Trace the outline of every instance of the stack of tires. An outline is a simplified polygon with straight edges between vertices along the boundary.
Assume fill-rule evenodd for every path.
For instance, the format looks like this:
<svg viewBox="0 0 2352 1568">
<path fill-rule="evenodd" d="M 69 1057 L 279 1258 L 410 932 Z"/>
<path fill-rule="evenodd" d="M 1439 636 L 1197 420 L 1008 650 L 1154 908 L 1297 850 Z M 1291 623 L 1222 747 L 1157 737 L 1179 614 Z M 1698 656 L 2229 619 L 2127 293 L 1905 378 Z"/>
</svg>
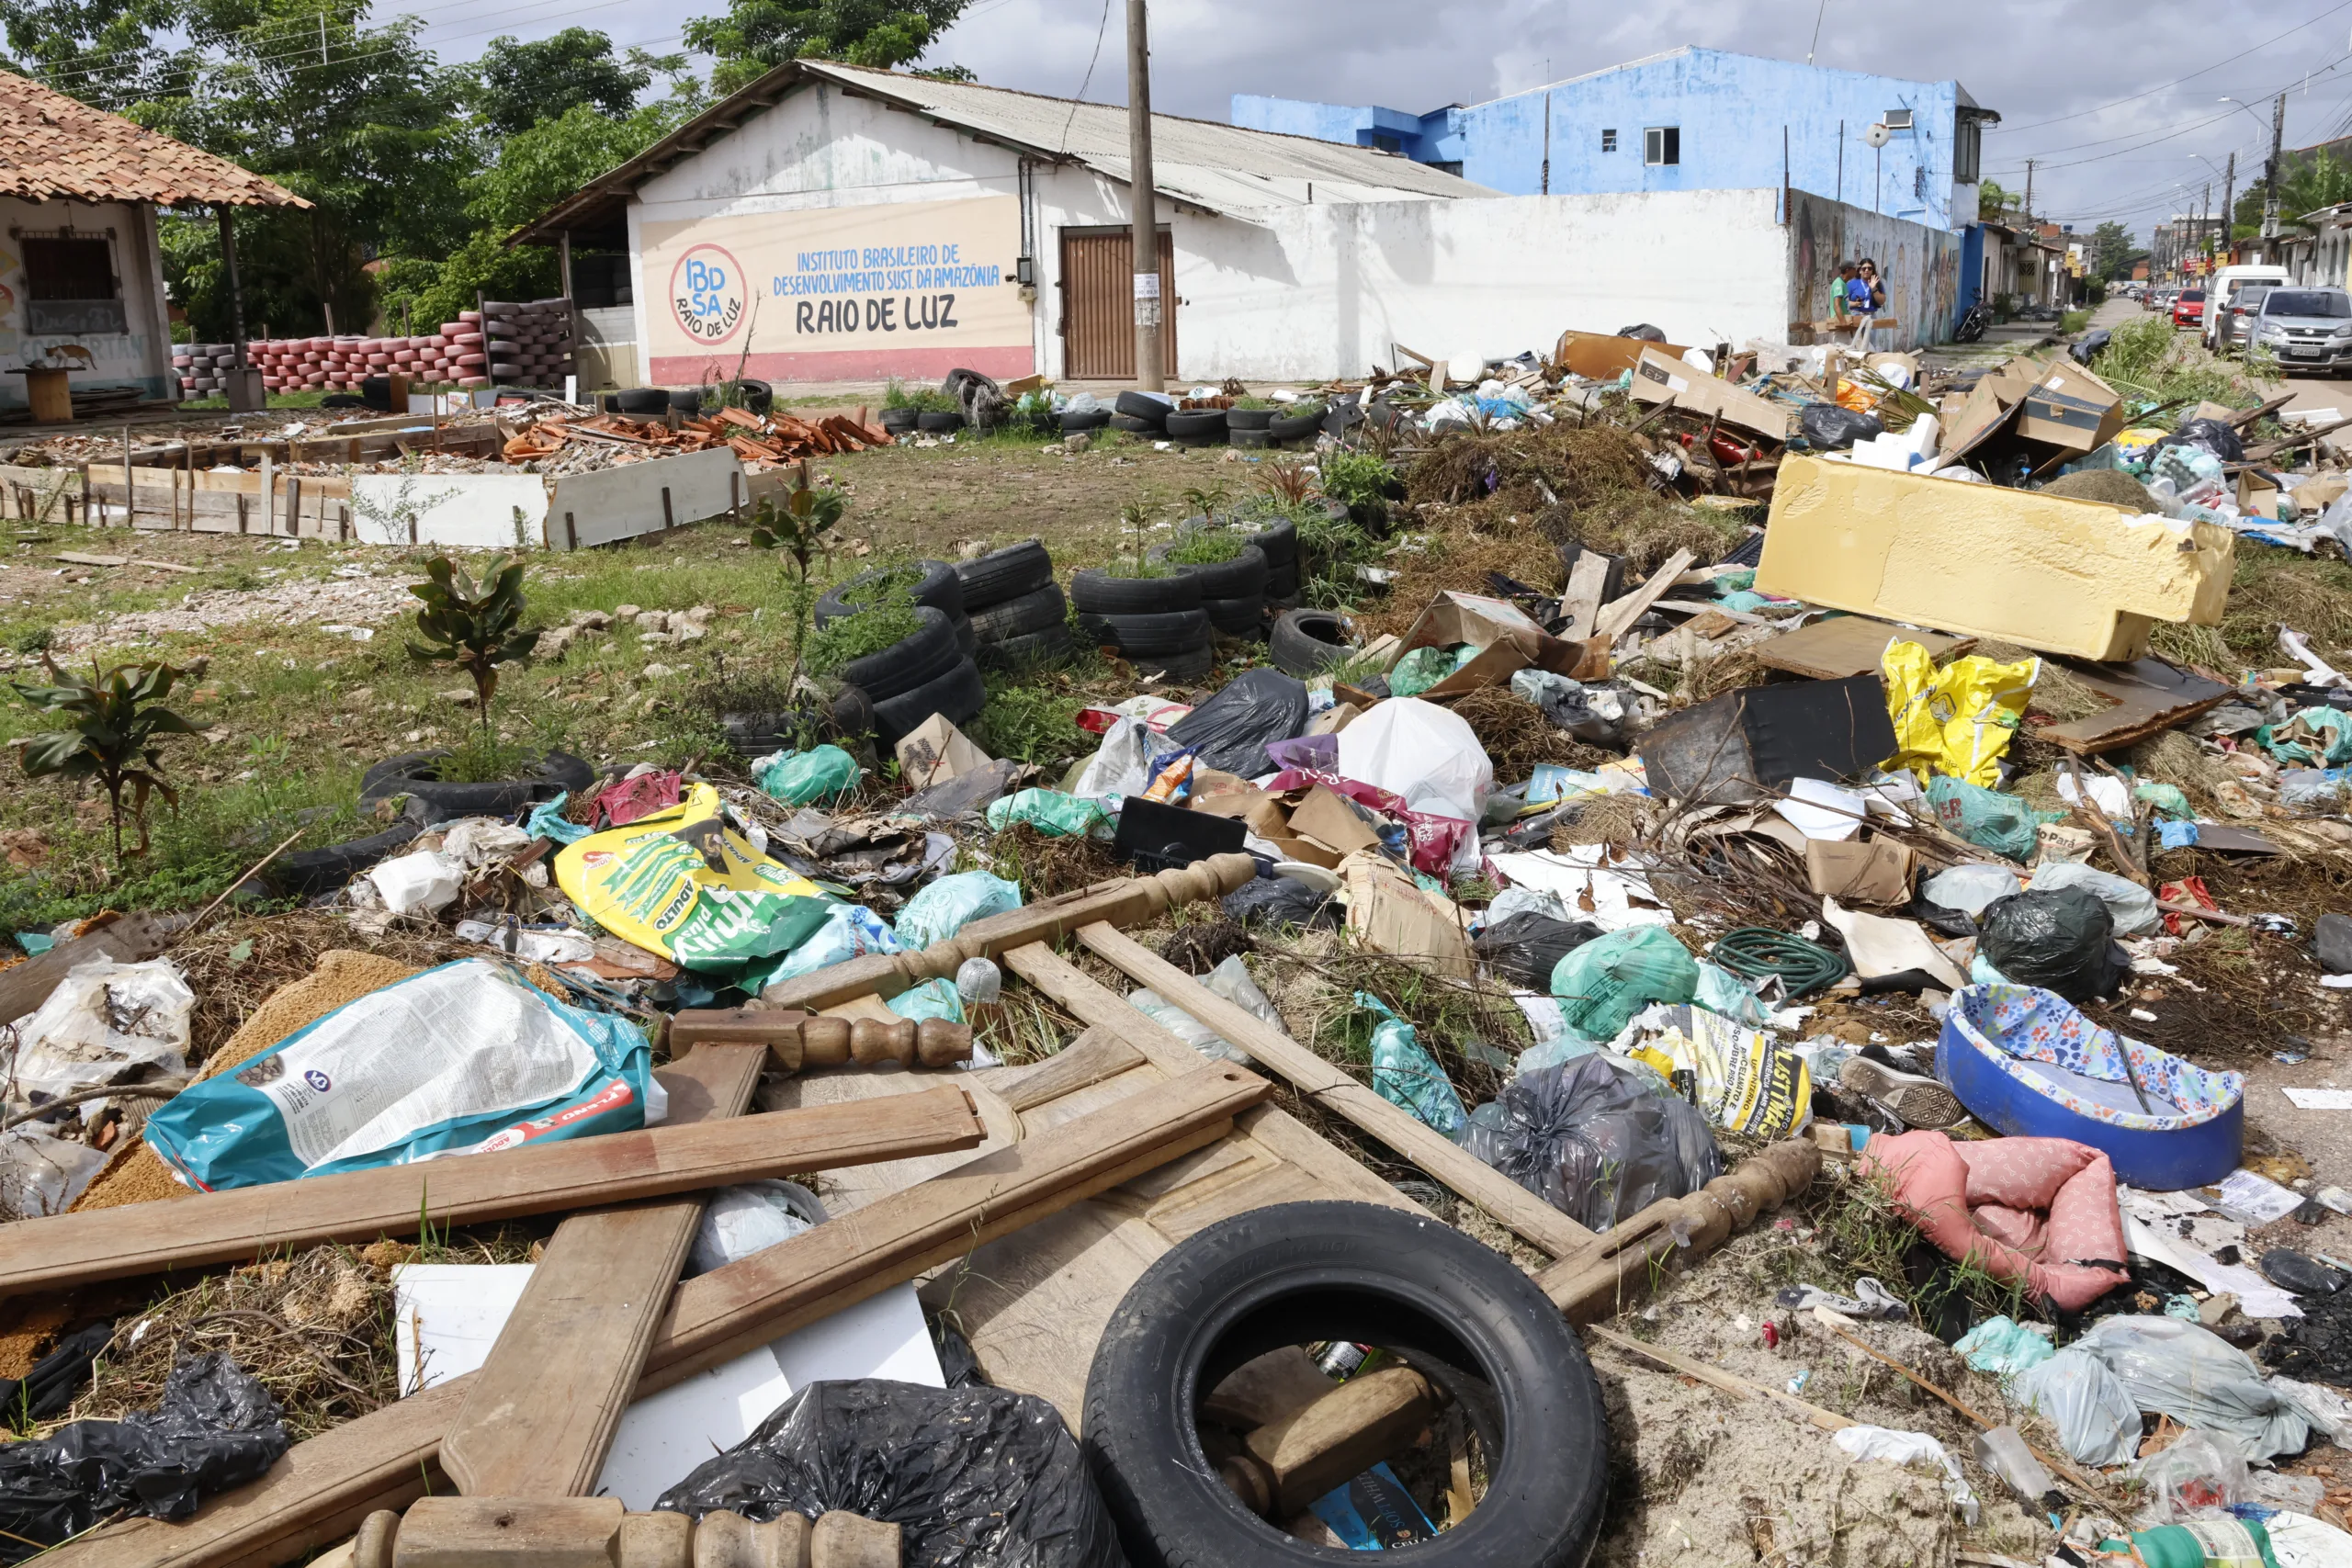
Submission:
<svg viewBox="0 0 2352 1568">
<path fill-rule="evenodd" d="M 1269 567 L 1262 594 L 1267 604 L 1280 610 L 1296 606 L 1300 589 L 1298 543 L 1295 524 L 1286 518 L 1249 536 L 1249 543 L 1263 555 Z"/>
<path fill-rule="evenodd" d="M 977 631 L 966 610 L 956 570 L 943 562 L 922 561 L 912 569 L 921 575 L 910 587 L 919 622 L 916 631 L 890 647 L 850 662 L 833 673 L 845 683 L 861 688 L 872 702 L 876 732 L 882 744 L 889 747 L 937 713 L 960 726 L 972 722 L 985 704 L 986 693 L 974 656 L 978 647 Z M 820 628 L 870 607 L 862 590 L 873 591 L 909 570 L 887 567 L 849 580 L 820 597 L 813 611 Z"/>
<path fill-rule="evenodd" d="M 1113 414 L 1108 423 L 1113 429 L 1129 434 L 1148 436 L 1165 436 L 1168 433 L 1168 421 L 1174 403 L 1165 397 L 1136 390 L 1119 392 L 1114 403 Z"/>
<path fill-rule="evenodd" d="M 1077 610 L 1080 633 L 1087 643 L 1110 649 L 1136 667 L 1180 680 L 1205 677 L 1213 667 L 1215 629 L 1203 605 L 1201 580 L 1183 571 L 1152 578 L 1125 578 L 1090 569 L 1072 574 L 1069 598 Z"/>
<path fill-rule="evenodd" d="M 1272 408 L 1254 409 L 1235 408 L 1226 411 L 1226 424 L 1230 446 L 1242 449 L 1266 449 L 1272 445 L 1271 427 L 1278 410 Z"/>
<path fill-rule="evenodd" d="M 985 555 L 956 567 L 965 609 L 977 641 L 976 660 L 983 668 L 1016 670 L 1068 660 L 1077 649 L 1068 625 L 1068 601 L 1053 577 L 1053 565 L 1046 548 L 1034 539 Z"/>
<path fill-rule="evenodd" d="M 1146 558 L 1198 584 L 1200 606 L 1216 634 L 1238 638 L 1261 637 L 1264 634 L 1264 612 L 1271 570 L 1265 554 L 1253 540 L 1228 560 L 1207 564 L 1170 564 L 1166 559 L 1172 547 L 1156 547 Z"/>
</svg>

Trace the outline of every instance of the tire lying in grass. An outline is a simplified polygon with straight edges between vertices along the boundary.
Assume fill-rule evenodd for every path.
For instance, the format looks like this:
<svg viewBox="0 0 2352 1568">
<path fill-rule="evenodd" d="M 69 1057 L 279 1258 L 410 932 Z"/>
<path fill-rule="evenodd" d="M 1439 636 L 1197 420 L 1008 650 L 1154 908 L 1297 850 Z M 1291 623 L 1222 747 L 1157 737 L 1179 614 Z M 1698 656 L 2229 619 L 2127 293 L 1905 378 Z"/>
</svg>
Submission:
<svg viewBox="0 0 2352 1568">
<path fill-rule="evenodd" d="M 1236 408 L 1226 411 L 1227 429 L 1232 432 L 1254 431 L 1263 432 L 1268 430 L 1277 411 L 1273 409 L 1245 409 Z"/>
<path fill-rule="evenodd" d="M 1313 439 L 1321 433 L 1325 415 L 1319 413 L 1306 415 L 1294 415 L 1275 418 L 1268 426 L 1268 433 L 1274 441 L 1284 443 Z"/>
<path fill-rule="evenodd" d="M 965 415 L 961 412 L 948 411 L 924 411 L 918 415 L 917 429 L 923 434 L 951 434 L 964 429 L 967 423 Z"/>
<path fill-rule="evenodd" d="M 1138 391 L 1121 391 L 1114 400 L 1114 408 L 1117 415 L 1138 421 L 1154 430 L 1164 428 L 1167 418 L 1173 410 L 1173 404 L 1162 398 Z"/>
<path fill-rule="evenodd" d="M 981 643 L 977 661 L 982 669 L 1016 671 L 1066 662 L 1077 656 L 1078 646 L 1065 623 L 1044 630 Z"/>
<path fill-rule="evenodd" d="M 728 712 L 719 716 L 730 747 L 746 759 L 786 750 L 797 750 L 809 734 L 847 742 L 873 734 L 874 713 L 871 696 L 855 684 L 844 684 L 833 700 L 821 710 L 811 708 L 796 711 Z"/>
<path fill-rule="evenodd" d="M 1015 637 L 1035 634 L 1066 623 L 1068 604 L 1060 586 L 1049 582 L 1038 590 L 974 612 L 970 619 L 980 646 L 985 647 Z"/>
<path fill-rule="evenodd" d="M 623 389 L 610 395 L 618 413 L 639 417 L 659 417 L 666 413 L 671 406 L 671 395 L 665 389 Z"/>
<path fill-rule="evenodd" d="M 1108 422 L 1110 428 L 1127 434 L 1148 436 L 1157 436 L 1164 434 L 1163 424 L 1159 422 L 1114 412 Z"/>
<path fill-rule="evenodd" d="M 404 795 L 423 802 L 435 821 L 468 816 L 507 816 L 566 792 L 575 794 L 594 785 L 594 772 L 582 759 L 560 751 L 548 751 L 537 763 L 510 780 L 479 783 L 443 782 L 436 772 L 438 763 L 451 754 L 445 749 L 399 754 L 375 764 L 364 773 L 358 800 L 362 806 Z"/>
<path fill-rule="evenodd" d="M 918 630 L 889 647 L 848 661 L 831 672 L 845 683 L 861 688 L 876 705 L 932 682 L 968 658 L 956 638 L 955 624 L 938 610 L 927 606 L 917 609 Z"/>
<path fill-rule="evenodd" d="M 385 858 L 402 849 L 424 829 L 418 822 L 405 821 L 391 829 L 334 846 L 291 852 L 272 862 L 264 874 L 269 885 L 283 896 L 309 897 L 339 889 Z"/>
<path fill-rule="evenodd" d="M 1269 659 L 1276 669 L 1304 679 L 1339 665 L 1358 651 L 1349 638 L 1350 627 L 1345 618 L 1332 612 L 1300 609 L 1285 612 L 1275 620 L 1269 640 Z"/>
<path fill-rule="evenodd" d="M 969 614 L 1033 593 L 1052 583 L 1053 562 L 1044 545 L 1031 539 L 957 564 L 954 569 L 960 585 L 963 608 Z"/>
<path fill-rule="evenodd" d="M 986 703 L 986 689 L 977 666 L 968 659 L 958 659 L 949 669 L 924 683 L 873 705 L 876 730 L 881 744 L 891 746 L 938 713 L 960 727 L 975 720 Z"/>
<path fill-rule="evenodd" d="M 1295 524 L 1288 519 L 1283 519 L 1272 526 L 1247 536 L 1246 543 L 1259 549 L 1264 557 L 1271 570 L 1278 570 L 1295 562 L 1297 556 L 1297 538 Z"/>
<path fill-rule="evenodd" d="M 979 645 L 978 634 L 968 616 L 959 615 L 951 618 L 951 626 L 958 649 L 964 658 L 970 659 L 976 655 Z"/>
<path fill-rule="evenodd" d="M 1174 680 L 1201 680 L 1210 675 L 1216 665 L 1215 650 L 1212 645 L 1187 651 L 1176 653 L 1125 656 L 1138 673 L 1148 677 L 1158 676 Z"/>
<path fill-rule="evenodd" d="M 952 619 L 962 617 L 967 611 L 960 581 L 954 567 L 944 562 L 925 560 L 913 563 L 922 575 L 908 584 L 914 604 L 934 608 Z M 909 570 L 904 567 L 889 567 L 865 572 L 842 582 L 820 597 L 814 607 L 814 623 L 820 628 L 869 606 L 862 595 Z"/>
<path fill-rule="evenodd" d="M 1294 562 L 1270 570 L 1264 594 L 1269 603 L 1297 598 L 1299 583 L 1299 573 L 1297 564 Z"/>
<path fill-rule="evenodd" d="M 1191 610 L 1102 615 L 1081 613 L 1079 617 L 1080 634 L 1091 645 L 1111 647 L 1125 654 L 1145 655 L 1180 653 L 1210 647 L 1213 637 L 1213 627 L 1205 611 L 1196 608 Z"/>
<path fill-rule="evenodd" d="M 1228 637 L 1255 637 L 1263 632 L 1263 598 L 1260 593 L 1231 599 L 1204 598 L 1203 610 L 1216 632 Z"/>
<path fill-rule="evenodd" d="M 910 407 L 886 409 L 881 412 L 880 423 L 885 432 L 894 436 L 902 435 L 916 429 L 919 418 L 919 411 Z"/>
<path fill-rule="evenodd" d="M 1066 434 L 1080 434 L 1096 432 L 1110 423 L 1114 416 L 1110 411 L 1099 409 L 1081 412 L 1066 412 L 1059 415 L 1059 428 Z"/>
<path fill-rule="evenodd" d="M 1112 1314 L 1087 1377 L 1082 1448 L 1135 1568 L 1208 1568 L 1212 1563 L 1299 1568 L 1340 1560 L 1248 1511 L 1204 1452 L 1198 1413 L 1221 1381 L 1243 1362 L 1277 1348 L 1331 1338 L 1382 1348 L 1432 1384 L 1463 1412 L 1484 1450 L 1489 1486 L 1476 1508 L 1440 1535 L 1402 1549 L 1430 1568 L 1581 1568 L 1600 1529 L 1610 1439 L 1600 1389 L 1577 1335 L 1526 1276 L 1502 1257 L 1435 1220 L 1374 1204 L 1304 1201 L 1261 1208 L 1204 1228 L 1154 1261 Z"/>
<path fill-rule="evenodd" d="M 1235 449 L 1260 450 L 1271 448 L 1272 443 L 1269 432 L 1262 430 L 1234 429 L 1229 431 L 1229 443 Z"/>
<path fill-rule="evenodd" d="M 1123 615 L 1196 610 L 1203 595 L 1199 579 L 1184 574 L 1146 578 L 1120 577 L 1091 568 L 1072 573 L 1068 598 L 1081 615 Z"/>
<path fill-rule="evenodd" d="M 1254 545 L 1243 547 L 1234 557 L 1223 561 L 1201 564 L 1170 563 L 1173 570 L 1199 582 L 1202 601 L 1236 599 L 1261 595 L 1269 574 L 1268 557 Z M 1154 551 L 1155 556 L 1164 555 L 1165 551 Z"/>
<path fill-rule="evenodd" d="M 1224 438 L 1227 433 L 1226 410 L 1172 411 L 1167 417 L 1165 428 L 1169 436 L 1175 440 L 1205 442 Z"/>
</svg>

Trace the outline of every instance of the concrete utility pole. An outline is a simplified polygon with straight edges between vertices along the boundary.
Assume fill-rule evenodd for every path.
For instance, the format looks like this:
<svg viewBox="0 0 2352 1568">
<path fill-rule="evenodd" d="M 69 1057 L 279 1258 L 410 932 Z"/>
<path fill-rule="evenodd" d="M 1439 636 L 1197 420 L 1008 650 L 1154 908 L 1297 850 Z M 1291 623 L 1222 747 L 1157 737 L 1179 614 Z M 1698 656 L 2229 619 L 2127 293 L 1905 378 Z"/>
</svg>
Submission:
<svg viewBox="0 0 2352 1568">
<path fill-rule="evenodd" d="M 2021 218 L 2023 226 L 2031 231 L 2031 202 L 2035 161 L 2029 160 L 2027 165 L 2027 179 L 2022 202 Z"/>
<path fill-rule="evenodd" d="M 2229 155 L 2226 167 L 2224 198 L 2221 213 L 2221 235 L 2224 253 L 2228 252 L 2233 242 L 2235 153 L 2233 150 Z"/>
<path fill-rule="evenodd" d="M 2280 220 L 2278 181 L 2283 142 L 2283 124 L 2286 96 L 2283 92 L 2278 96 L 2274 107 L 2272 144 L 2266 173 L 2266 195 L 2262 231 L 2266 245 L 2266 259 L 2275 259 L 2275 243 L 2278 235 Z"/>
<path fill-rule="evenodd" d="M 1145 391 L 1163 391 L 1166 377 L 1162 350 L 1162 313 L 1165 304 L 1161 296 L 1150 117 L 1149 73 L 1146 0 L 1127 0 L 1127 25 L 1131 163 L 1131 206 L 1136 385 Z"/>
</svg>

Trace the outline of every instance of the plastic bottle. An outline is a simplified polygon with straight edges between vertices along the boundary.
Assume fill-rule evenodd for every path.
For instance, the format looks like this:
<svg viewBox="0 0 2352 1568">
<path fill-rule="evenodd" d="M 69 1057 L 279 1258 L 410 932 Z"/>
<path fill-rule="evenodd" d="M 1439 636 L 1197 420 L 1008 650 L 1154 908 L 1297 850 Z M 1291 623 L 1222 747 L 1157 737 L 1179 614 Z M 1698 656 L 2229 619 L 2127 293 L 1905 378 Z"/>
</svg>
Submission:
<svg viewBox="0 0 2352 1568">
<path fill-rule="evenodd" d="M 2265 1527 L 2223 1517 L 2134 1531 L 2131 1540 L 2145 1568 L 2279 1568 Z M 2125 1550 L 2121 1542 L 2109 1541 L 2102 1550 L 2118 1552 Z"/>
<path fill-rule="evenodd" d="M 1974 1456 L 1980 1466 L 1996 1475 L 2030 1504 L 2042 1506 L 2044 1499 L 2056 1490 L 2053 1479 L 2031 1451 L 2014 1427 L 2005 1426 L 1978 1434 L 1973 1442 Z"/>
</svg>

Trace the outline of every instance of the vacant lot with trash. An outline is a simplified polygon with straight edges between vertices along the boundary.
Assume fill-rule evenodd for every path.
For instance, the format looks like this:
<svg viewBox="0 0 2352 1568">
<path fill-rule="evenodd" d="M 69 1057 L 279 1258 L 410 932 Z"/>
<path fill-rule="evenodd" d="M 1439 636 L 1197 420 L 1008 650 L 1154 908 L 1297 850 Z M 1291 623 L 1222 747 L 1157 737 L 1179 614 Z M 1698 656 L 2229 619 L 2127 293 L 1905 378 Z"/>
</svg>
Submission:
<svg viewBox="0 0 2352 1568">
<path fill-rule="evenodd" d="M 1094 397 L 969 376 L 860 410 L 512 403 L 449 421 L 194 422 L 161 442 L 59 436 L 1 454 L 0 951 L 0 1560 L 96 1564 L 1087 1565 L 1328 1561 L 1334 1547 L 1511 1565 L 2352 1562 L 2352 498 L 2335 428 L 2152 318 L 2031 349 L 1891 354 L 1572 333 L 1514 361 L 1418 365 L 1354 384 Z"/>
</svg>

